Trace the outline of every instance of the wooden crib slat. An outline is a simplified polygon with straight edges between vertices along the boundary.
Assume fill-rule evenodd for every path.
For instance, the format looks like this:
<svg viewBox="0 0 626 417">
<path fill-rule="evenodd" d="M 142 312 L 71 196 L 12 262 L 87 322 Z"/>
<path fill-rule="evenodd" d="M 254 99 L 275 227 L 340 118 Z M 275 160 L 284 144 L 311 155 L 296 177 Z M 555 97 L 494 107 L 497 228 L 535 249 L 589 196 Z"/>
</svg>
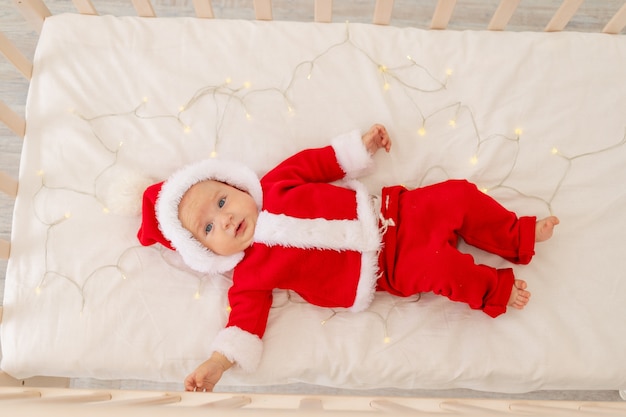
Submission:
<svg viewBox="0 0 626 417">
<path fill-rule="evenodd" d="M 30 80 L 32 73 L 32 64 L 2 32 L 0 32 L 0 52 L 16 67 L 25 78 Z"/>
<path fill-rule="evenodd" d="M 139 17 L 156 17 L 155 12 L 150 0 L 132 0 L 132 3 Z"/>
<path fill-rule="evenodd" d="M 24 119 L 10 108 L 4 102 L 0 100 L 0 121 L 2 122 L 10 129 L 20 137 L 23 138 L 25 135 L 25 131 L 26 123 Z"/>
<path fill-rule="evenodd" d="M 617 34 L 621 32 L 626 26 L 626 2 L 612 18 L 603 29 L 602 33 L 613 34 Z"/>
<path fill-rule="evenodd" d="M 394 3 L 394 0 L 377 0 L 375 6 L 373 21 L 374 24 L 384 25 L 388 25 L 391 21 L 392 11 Z"/>
<path fill-rule="evenodd" d="M 319 22 L 328 23 L 332 21 L 332 4 L 333 4 L 332 0 L 315 0 L 314 9 L 314 18 L 315 22 Z"/>
<path fill-rule="evenodd" d="M 517 8 L 521 0 L 501 0 L 501 1 L 488 26 L 488 30 L 500 31 L 504 29 L 510 20 L 512 16 Z"/>
<path fill-rule="evenodd" d="M 0 239 L 0 259 L 8 259 L 10 255 L 10 242 L 3 239 Z"/>
<path fill-rule="evenodd" d="M 80 14 L 91 15 L 98 15 L 97 11 L 96 10 L 91 1 L 92 0 L 73 0 L 73 2 L 76 8 Z"/>
<path fill-rule="evenodd" d="M 112 399 L 112 395 L 110 393 L 103 391 L 95 391 L 97 392 L 87 393 L 88 394 L 83 393 L 46 397 L 42 398 L 41 401 L 43 403 L 60 403 L 69 404 L 97 402 L 109 401 Z"/>
<path fill-rule="evenodd" d="M 547 32 L 560 31 L 564 29 L 567 24 L 575 14 L 584 0 L 564 0 L 563 2 L 550 21 L 544 30 Z"/>
<path fill-rule="evenodd" d="M 211 0 L 193 0 L 193 3 L 196 14 L 197 17 L 202 18 L 214 18 L 214 14 L 212 6 Z"/>
<path fill-rule="evenodd" d="M 38 32 L 41 32 L 45 18 L 51 16 L 51 13 L 43 1 L 44 0 L 30 0 L 26 1 L 20 0 L 13 0 L 15 5 L 22 15 L 28 24 Z"/>
<path fill-rule="evenodd" d="M 0 170 L 0 191 L 1 191 L 11 197 L 15 198 L 17 195 L 18 181 L 16 180 L 8 174 Z"/>
<path fill-rule="evenodd" d="M 255 13 L 255 18 L 258 20 L 273 20 L 272 11 L 272 7 L 271 0 L 255 0 L 253 1 Z"/>
<path fill-rule="evenodd" d="M 456 4 L 456 0 L 438 0 L 436 8 L 433 14 L 430 29 L 446 29 L 452 15 L 454 8 Z"/>
</svg>

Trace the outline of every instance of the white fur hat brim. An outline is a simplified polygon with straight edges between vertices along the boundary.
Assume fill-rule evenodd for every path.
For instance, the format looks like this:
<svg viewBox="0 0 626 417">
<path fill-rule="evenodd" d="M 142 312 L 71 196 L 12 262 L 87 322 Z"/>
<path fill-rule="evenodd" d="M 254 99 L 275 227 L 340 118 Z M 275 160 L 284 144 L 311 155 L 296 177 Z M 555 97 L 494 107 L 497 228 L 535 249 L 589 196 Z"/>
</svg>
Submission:
<svg viewBox="0 0 626 417">
<path fill-rule="evenodd" d="M 164 237 L 168 239 L 187 265 L 197 271 L 205 273 L 222 273 L 233 269 L 243 257 L 244 253 L 240 252 L 229 256 L 218 255 L 209 250 L 193 237 L 190 231 L 184 228 L 180 222 L 178 209 L 181 201 L 188 189 L 197 183 L 207 180 L 216 180 L 230 185 L 250 194 L 260 211 L 262 204 L 262 191 L 259 179 L 251 169 L 239 163 L 212 158 L 200 161 L 187 166 L 176 172 L 164 182 L 157 200 L 155 210 L 159 227 Z"/>
</svg>

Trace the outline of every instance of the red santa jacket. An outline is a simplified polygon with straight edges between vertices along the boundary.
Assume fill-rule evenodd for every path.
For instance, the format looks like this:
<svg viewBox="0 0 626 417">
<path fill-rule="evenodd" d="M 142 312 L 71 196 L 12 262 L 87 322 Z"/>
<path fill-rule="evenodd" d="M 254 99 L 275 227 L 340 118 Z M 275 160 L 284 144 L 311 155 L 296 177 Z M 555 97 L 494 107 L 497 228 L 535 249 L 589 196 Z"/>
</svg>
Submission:
<svg viewBox="0 0 626 417">
<path fill-rule="evenodd" d="M 247 370 L 255 370 L 262 354 L 261 339 L 265 331 L 274 289 L 290 289 L 309 302 L 322 307 L 344 307 L 354 311 L 362 311 L 368 307 L 374 295 L 378 273 L 378 254 L 381 239 L 378 227 L 378 219 L 365 186 L 354 179 L 364 173 L 372 163 L 371 157 L 363 145 L 358 130 L 332 139 L 331 146 L 303 151 L 287 159 L 265 175 L 260 181 L 263 192 L 263 207 L 258 218 L 253 246 L 246 250 L 244 258 L 234 269 L 233 284 L 229 291 L 230 314 L 227 326 L 216 337 L 212 348 Z"/>
</svg>

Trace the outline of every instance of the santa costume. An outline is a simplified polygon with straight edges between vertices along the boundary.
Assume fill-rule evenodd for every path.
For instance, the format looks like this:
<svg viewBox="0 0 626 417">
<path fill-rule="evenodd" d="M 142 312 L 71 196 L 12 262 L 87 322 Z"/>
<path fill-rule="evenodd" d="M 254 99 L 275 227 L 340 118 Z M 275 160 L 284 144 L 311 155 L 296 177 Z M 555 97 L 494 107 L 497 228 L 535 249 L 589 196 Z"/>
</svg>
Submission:
<svg viewBox="0 0 626 417">
<path fill-rule="evenodd" d="M 258 366 L 262 352 L 262 337 L 265 331 L 274 289 L 291 289 L 308 302 L 323 307 L 342 307 L 358 312 L 367 309 L 378 289 L 400 296 L 407 296 L 423 292 L 434 292 L 465 303 L 494 317 L 505 312 L 514 281 L 511 268 L 499 269 L 475 264 L 472 257 L 457 250 L 458 239 L 463 238 L 467 243 L 496 254 L 514 263 L 529 263 L 534 253 L 535 217 L 517 217 L 467 181 L 453 180 L 413 190 L 398 186 L 384 188 L 377 207 L 363 184 L 355 180 L 372 166 L 372 159 L 362 142 L 360 132 L 354 131 L 331 140 L 330 146 L 302 151 L 282 162 L 260 179 L 248 168 L 237 163 L 211 159 L 192 164 L 173 174 L 167 181 L 153 185 L 144 192 L 142 224 L 137 237 L 143 245 L 159 243 L 178 252 L 191 268 L 204 273 L 221 273 L 234 269 L 233 282 L 228 294 L 231 311 L 227 325 L 216 337 L 212 348 L 245 370 L 252 371 Z M 250 194 L 260 209 L 253 244 L 243 252 L 228 256 L 219 256 L 204 247 L 182 226 L 178 217 L 178 206 L 186 191 L 195 184 L 208 179 L 224 182 Z"/>
</svg>

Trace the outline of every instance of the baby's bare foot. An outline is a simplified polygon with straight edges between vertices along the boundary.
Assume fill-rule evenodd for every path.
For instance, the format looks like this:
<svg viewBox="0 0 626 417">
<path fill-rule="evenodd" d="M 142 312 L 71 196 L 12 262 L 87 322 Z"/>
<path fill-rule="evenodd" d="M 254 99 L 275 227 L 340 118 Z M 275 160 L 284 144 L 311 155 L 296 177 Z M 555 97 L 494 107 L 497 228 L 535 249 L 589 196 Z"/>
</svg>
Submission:
<svg viewBox="0 0 626 417">
<path fill-rule="evenodd" d="M 517 309 L 523 309 L 528 302 L 531 294 L 525 290 L 527 286 L 526 282 L 522 280 L 515 280 L 514 283 L 508 305 Z"/>
<path fill-rule="evenodd" d="M 546 241 L 552 237 L 554 227 L 560 223 L 559 219 L 555 216 L 549 216 L 536 222 L 536 228 L 535 241 L 538 242 Z"/>
</svg>

